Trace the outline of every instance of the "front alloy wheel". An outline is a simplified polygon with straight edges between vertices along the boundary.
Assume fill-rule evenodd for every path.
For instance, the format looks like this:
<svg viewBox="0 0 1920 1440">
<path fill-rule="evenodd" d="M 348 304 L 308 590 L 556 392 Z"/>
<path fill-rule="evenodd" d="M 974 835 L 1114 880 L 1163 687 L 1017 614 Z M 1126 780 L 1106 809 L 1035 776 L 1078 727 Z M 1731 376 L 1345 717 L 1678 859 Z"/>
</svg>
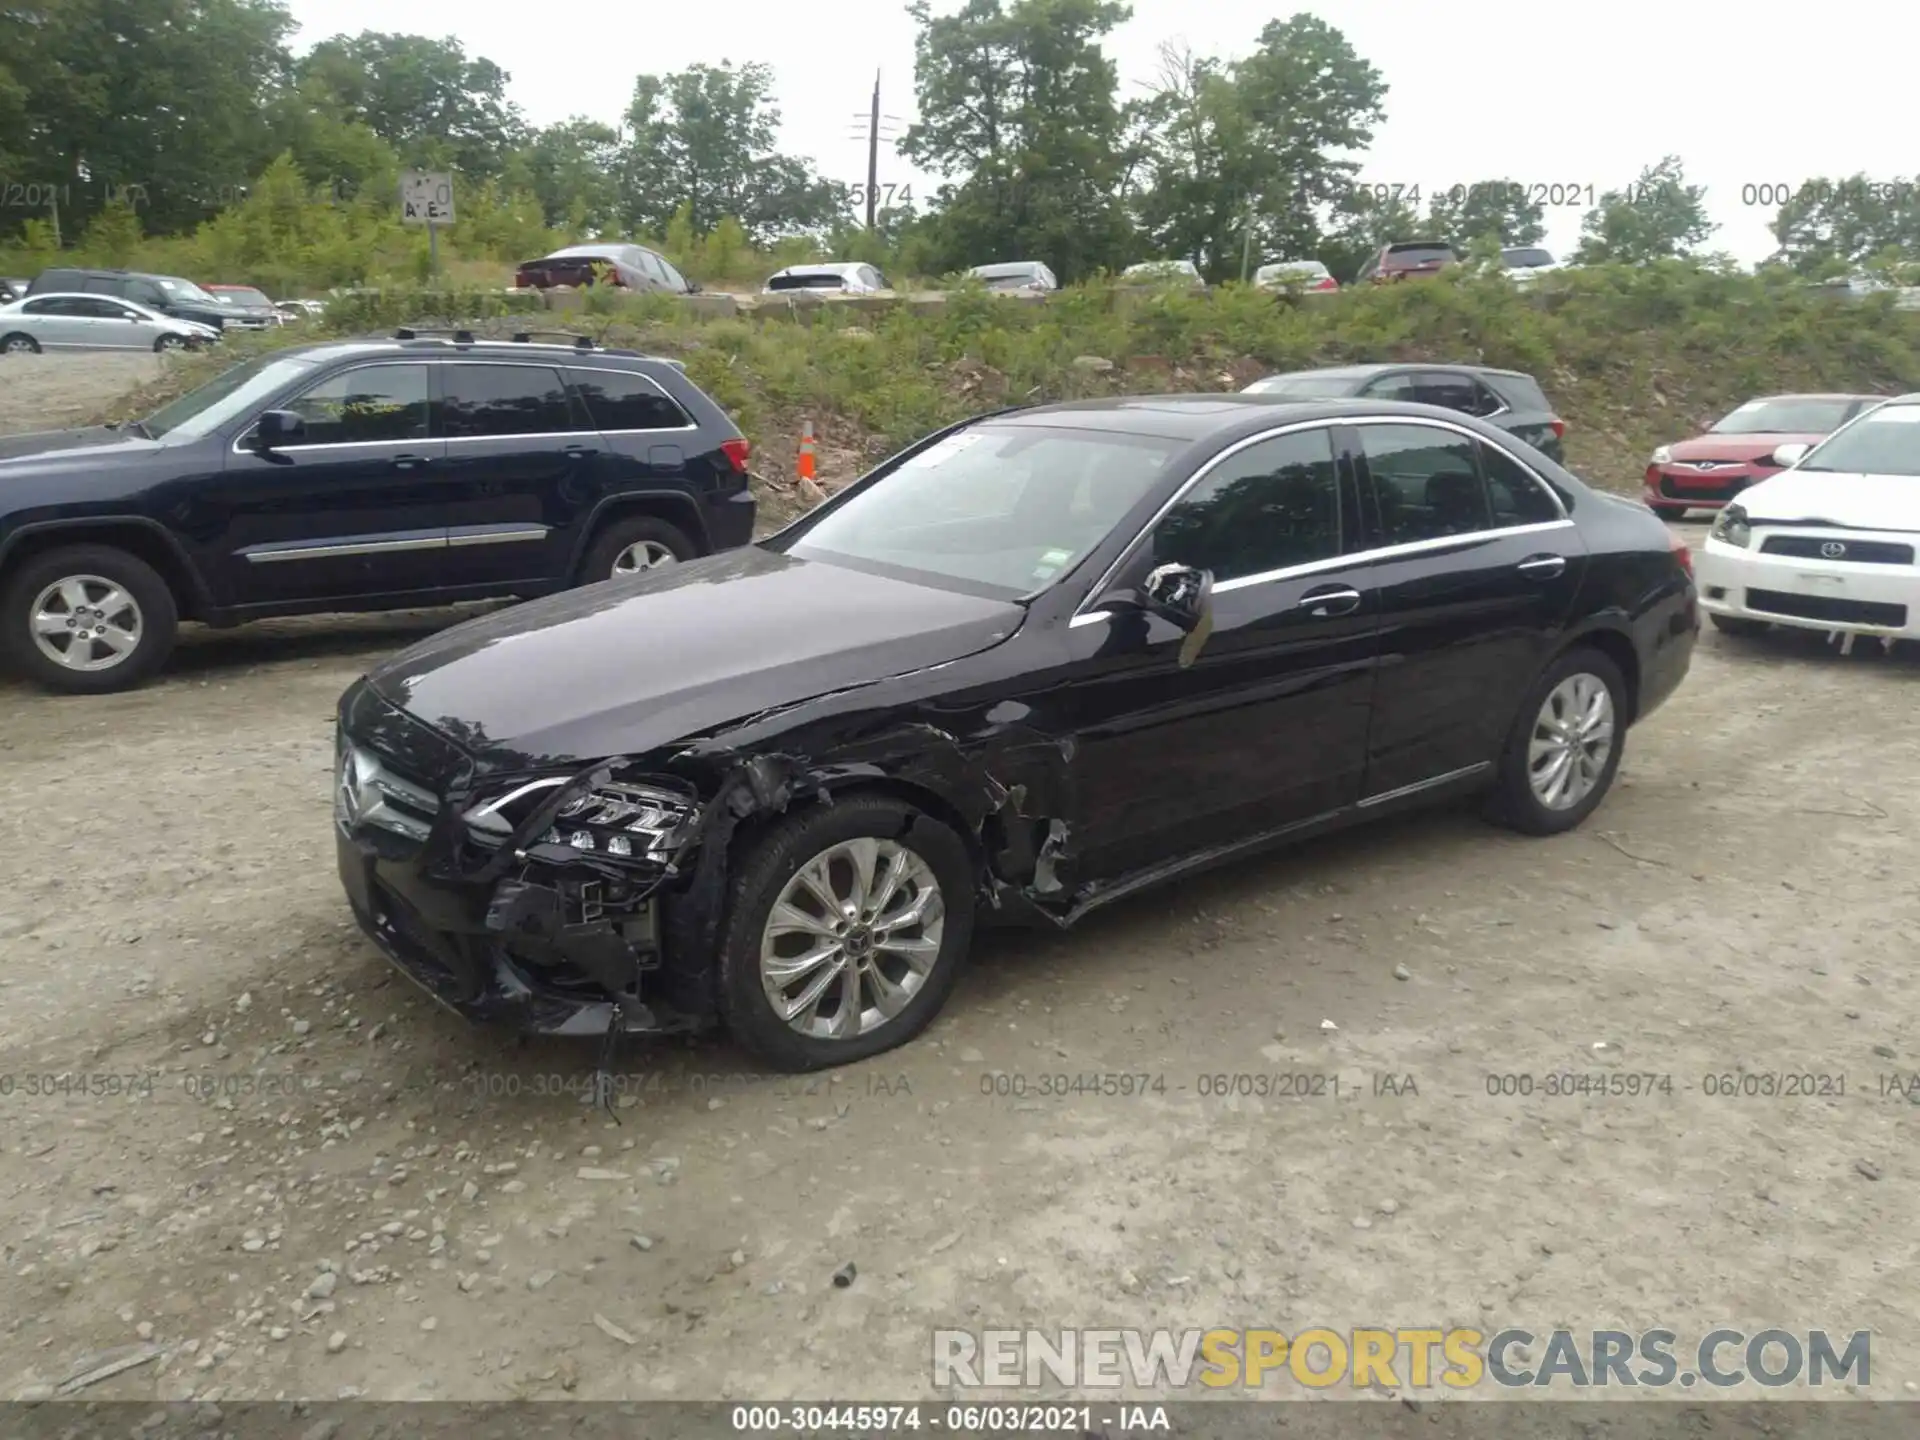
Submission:
<svg viewBox="0 0 1920 1440">
<path fill-rule="evenodd" d="M 77 672 L 104 671 L 122 664 L 137 651 L 144 633 L 144 616 L 135 597 L 114 582 L 99 575 L 68 576 L 46 586 L 31 605 L 30 628 L 36 648 L 53 664 Z"/>
<path fill-rule="evenodd" d="M 782 889 L 763 929 L 759 970 L 766 997 L 780 1017 L 800 1035 L 823 1039 L 845 1039 L 878 1030 L 897 1017 L 924 986 L 939 955 L 946 908 L 939 883 L 927 861 L 897 839 L 862 837 L 830 846 L 806 861 Z"/>
<path fill-rule="evenodd" d="M 742 849 L 733 870 L 720 953 L 718 999 L 725 1026 L 736 1042 L 771 1067 L 794 1073 L 850 1063 L 906 1043 L 927 1026 L 950 995 L 971 944 L 976 864 L 956 831 L 913 806 L 888 796 L 855 793 L 799 809 L 771 823 Z"/>
</svg>

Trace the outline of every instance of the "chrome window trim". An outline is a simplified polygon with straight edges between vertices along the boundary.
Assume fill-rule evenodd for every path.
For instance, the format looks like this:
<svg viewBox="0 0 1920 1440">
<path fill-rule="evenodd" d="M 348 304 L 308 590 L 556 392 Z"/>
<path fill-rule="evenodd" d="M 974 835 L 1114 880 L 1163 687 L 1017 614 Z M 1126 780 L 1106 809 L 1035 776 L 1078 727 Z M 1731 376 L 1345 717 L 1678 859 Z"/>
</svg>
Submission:
<svg viewBox="0 0 1920 1440">
<path fill-rule="evenodd" d="M 1568 527 L 1574 524 L 1561 497 L 1531 465 L 1462 424 L 1425 416 L 1377 415 L 1334 417 L 1297 421 L 1260 432 L 1237 442 L 1208 460 L 1158 508 L 1094 585 L 1089 588 L 1069 618 L 1069 628 L 1107 617 L 1110 612 L 1090 608 L 1165 516 L 1219 465 L 1257 443 L 1315 428 L 1358 427 L 1373 424 L 1414 425 L 1448 431 L 1491 446 L 1528 475 L 1552 501 L 1559 519 L 1469 532 L 1465 534 L 1384 546 L 1216 583 L 1215 594 L 1325 569 L 1456 545 L 1474 540 Z"/>
<path fill-rule="evenodd" d="M 1356 802 L 1356 809 L 1366 809 L 1494 769 L 1492 762 L 1482 761 L 1405 785 L 1389 791 L 1377 793 L 1363 798 Z"/>
</svg>

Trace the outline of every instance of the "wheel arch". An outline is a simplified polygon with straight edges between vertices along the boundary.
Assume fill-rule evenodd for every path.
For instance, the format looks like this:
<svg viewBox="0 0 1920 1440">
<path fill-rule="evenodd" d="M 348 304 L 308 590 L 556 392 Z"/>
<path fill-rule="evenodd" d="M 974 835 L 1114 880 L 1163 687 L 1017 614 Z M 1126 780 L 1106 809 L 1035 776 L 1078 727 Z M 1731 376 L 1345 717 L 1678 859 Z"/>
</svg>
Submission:
<svg viewBox="0 0 1920 1440">
<path fill-rule="evenodd" d="M 1642 677 L 1639 654 L 1629 633 L 1625 629 L 1601 622 L 1570 635 L 1546 663 L 1549 667 L 1580 648 L 1591 649 L 1604 654 L 1619 669 L 1627 687 L 1625 725 L 1632 725 L 1639 716 Z"/>
<path fill-rule="evenodd" d="M 200 573 L 175 537 L 159 524 L 143 517 L 103 517 L 39 523 L 25 527 L 0 541 L 0 586 L 4 586 L 23 564 L 43 554 L 70 546 L 97 544 L 121 549 L 150 565 L 169 587 L 180 619 L 206 619 L 216 608 Z"/>
<path fill-rule="evenodd" d="M 699 506 L 691 495 L 680 491 L 626 492 L 601 500 L 590 513 L 576 540 L 568 569 L 569 576 L 577 579 L 592 549 L 610 525 L 634 517 L 652 517 L 673 525 L 687 534 L 702 555 L 713 553 L 711 541 Z"/>
</svg>

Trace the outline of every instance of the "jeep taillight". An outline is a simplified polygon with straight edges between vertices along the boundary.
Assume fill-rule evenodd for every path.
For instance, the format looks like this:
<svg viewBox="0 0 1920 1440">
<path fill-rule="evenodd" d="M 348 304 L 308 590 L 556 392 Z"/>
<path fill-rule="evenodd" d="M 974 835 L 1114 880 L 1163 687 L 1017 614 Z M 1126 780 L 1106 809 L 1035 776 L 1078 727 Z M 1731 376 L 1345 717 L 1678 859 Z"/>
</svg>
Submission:
<svg viewBox="0 0 1920 1440">
<path fill-rule="evenodd" d="M 747 474 L 751 450 L 750 442 L 742 437 L 723 441 L 720 447 L 737 473 L 743 475 Z"/>
<path fill-rule="evenodd" d="M 1677 532 L 1670 532 L 1670 548 L 1676 560 L 1690 578 L 1694 573 L 1690 548 Z"/>
</svg>

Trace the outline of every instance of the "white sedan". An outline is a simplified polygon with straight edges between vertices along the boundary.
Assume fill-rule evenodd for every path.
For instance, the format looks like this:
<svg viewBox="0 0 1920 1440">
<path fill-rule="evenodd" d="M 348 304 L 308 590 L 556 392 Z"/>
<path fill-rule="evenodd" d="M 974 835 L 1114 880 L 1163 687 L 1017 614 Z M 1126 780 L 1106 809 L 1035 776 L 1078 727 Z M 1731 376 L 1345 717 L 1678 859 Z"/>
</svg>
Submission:
<svg viewBox="0 0 1920 1440">
<path fill-rule="evenodd" d="M 1720 512 L 1695 560 L 1701 605 L 1722 631 L 1754 635 L 1774 624 L 1823 631 L 1851 646 L 1853 636 L 1920 640 L 1920 394 L 1910 394 L 1870 409 L 1813 446 L 1784 444 L 1775 453 L 1776 462 L 1791 467 L 1746 489 Z"/>
<path fill-rule="evenodd" d="M 143 305 L 101 294 L 43 293 L 0 306 L 0 354 L 19 355 L 62 350 L 133 349 L 160 352 L 202 347 L 220 339 L 220 332 L 207 325 L 166 316 Z"/>
</svg>

